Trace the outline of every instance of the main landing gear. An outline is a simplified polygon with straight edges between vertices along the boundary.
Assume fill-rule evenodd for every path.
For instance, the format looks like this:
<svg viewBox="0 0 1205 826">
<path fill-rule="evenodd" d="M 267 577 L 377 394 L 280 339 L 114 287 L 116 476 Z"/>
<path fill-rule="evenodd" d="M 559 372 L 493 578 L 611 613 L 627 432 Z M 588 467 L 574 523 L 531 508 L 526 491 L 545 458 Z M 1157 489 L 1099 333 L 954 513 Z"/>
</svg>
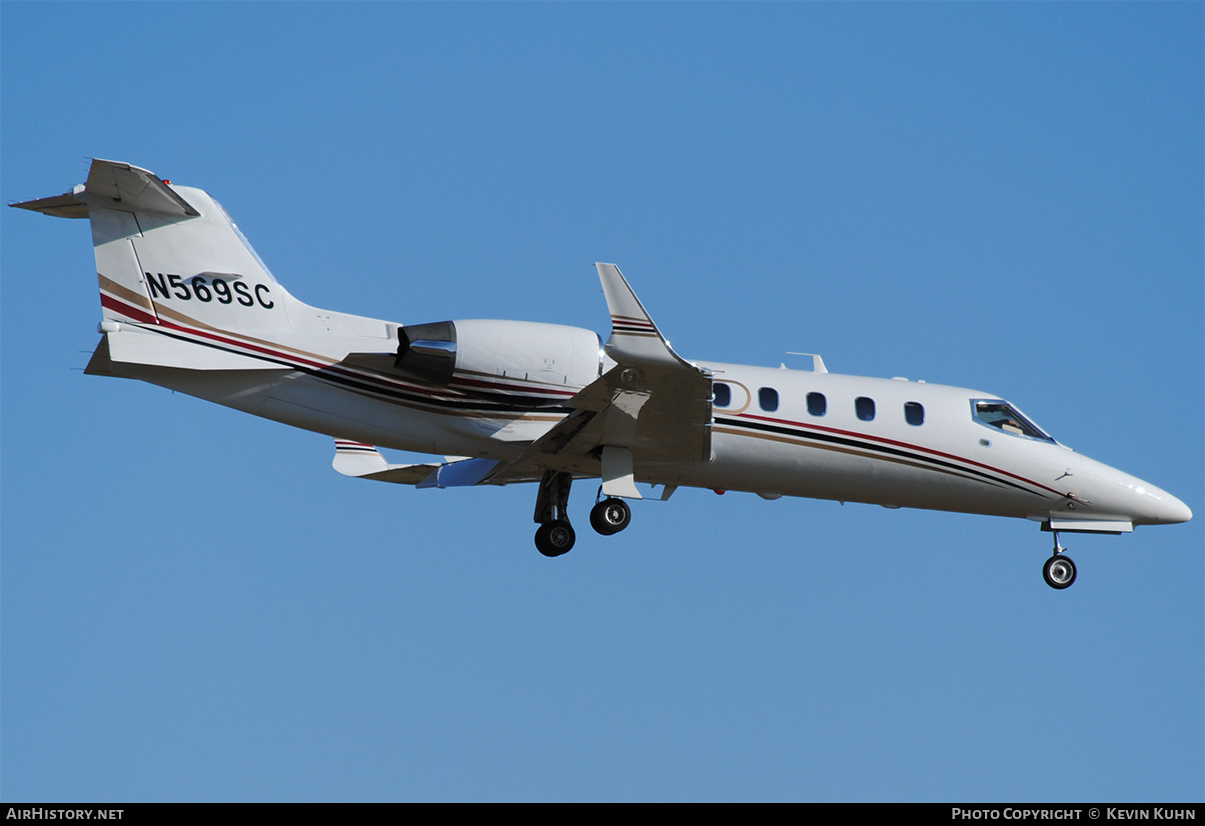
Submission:
<svg viewBox="0 0 1205 826">
<path fill-rule="evenodd" d="M 572 474 L 548 470 L 540 482 L 535 510 L 534 519 L 540 526 L 535 533 L 535 544 L 540 553 L 548 557 L 560 556 L 571 550 L 575 543 L 575 532 L 568 519 L 567 506 L 572 480 Z M 596 502 L 590 513 L 591 526 L 601 535 L 608 536 L 622 531 L 631 523 L 631 509 L 622 499 L 610 497 Z"/>
<path fill-rule="evenodd" d="M 630 508 L 621 498 L 611 497 L 596 503 L 590 511 L 590 522 L 595 531 L 604 536 L 610 536 L 623 530 L 630 524 L 631 518 Z"/>
<path fill-rule="evenodd" d="M 548 557 L 560 556 L 571 550 L 575 542 L 575 533 L 568 519 L 567 506 L 572 480 L 572 474 L 547 470 L 544 474 L 539 486 L 535 510 L 534 519 L 540 526 L 535 535 L 535 544 L 540 553 Z"/>
<path fill-rule="evenodd" d="M 1047 584 L 1054 589 L 1061 590 L 1069 587 L 1076 581 L 1077 571 L 1074 562 L 1063 553 L 1066 549 L 1061 546 L 1058 539 L 1058 532 L 1054 531 L 1054 548 L 1053 555 L 1043 564 L 1043 576 Z"/>
<path fill-rule="evenodd" d="M 542 524 L 535 534 L 535 544 L 540 553 L 548 557 L 556 557 L 568 552 L 575 543 L 575 532 L 568 520 L 554 520 Z"/>
</svg>

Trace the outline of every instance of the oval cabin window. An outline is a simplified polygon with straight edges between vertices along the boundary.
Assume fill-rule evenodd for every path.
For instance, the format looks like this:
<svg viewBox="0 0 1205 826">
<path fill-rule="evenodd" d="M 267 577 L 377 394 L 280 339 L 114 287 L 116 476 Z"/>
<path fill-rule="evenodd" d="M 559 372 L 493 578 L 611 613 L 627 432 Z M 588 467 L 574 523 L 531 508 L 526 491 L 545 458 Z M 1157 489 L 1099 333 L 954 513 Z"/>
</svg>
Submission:
<svg viewBox="0 0 1205 826">
<path fill-rule="evenodd" d="M 866 421 L 872 421 L 875 417 L 875 403 L 872 399 L 865 397 L 858 397 L 855 401 L 855 408 L 857 417 L 861 420 Z"/>
<path fill-rule="evenodd" d="M 826 398 L 823 394 L 816 392 L 812 392 L 807 395 L 807 407 L 810 415 L 819 417 L 825 415 L 827 406 Z"/>
<path fill-rule="evenodd" d="M 760 406 L 763 411 L 772 412 L 776 411 L 779 406 L 779 400 L 778 393 L 775 389 L 763 387 L 759 389 L 758 397 Z"/>
</svg>

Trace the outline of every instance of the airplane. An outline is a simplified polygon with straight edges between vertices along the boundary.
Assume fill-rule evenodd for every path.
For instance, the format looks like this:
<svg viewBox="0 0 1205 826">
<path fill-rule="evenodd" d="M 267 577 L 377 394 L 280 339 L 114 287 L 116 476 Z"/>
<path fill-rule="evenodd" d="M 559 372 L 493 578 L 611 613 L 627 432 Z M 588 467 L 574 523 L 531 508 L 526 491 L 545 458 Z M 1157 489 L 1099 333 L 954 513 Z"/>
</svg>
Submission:
<svg viewBox="0 0 1205 826">
<path fill-rule="evenodd" d="M 596 264 L 613 325 L 605 343 L 591 330 L 547 323 L 470 319 L 408 325 L 319 309 L 298 301 L 278 282 L 219 203 L 201 189 L 178 186 L 130 164 L 93 159 L 86 182 L 61 195 L 9 205 L 50 215 L 90 220 L 102 308 L 101 336 L 85 373 L 137 379 L 335 439 L 334 469 L 346 476 L 426 488 L 532 483 L 536 486 L 535 545 L 548 558 L 569 552 L 576 540 L 566 507 L 574 480 L 600 480 L 589 522 L 597 533 L 611 536 L 630 526 L 630 501 L 643 498 L 637 482 L 659 487 L 664 501 L 680 486 L 756 493 L 767 500 L 788 496 L 1022 518 L 1053 534 L 1053 552 L 1042 568 L 1046 583 L 1059 591 L 1073 585 L 1078 571 L 1059 541 L 1064 533 L 1129 533 L 1136 526 L 1187 522 L 1193 512 L 1169 492 L 1060 445 L 1013 404 L 991 393 L 921 382 L 832 374 L 817 355 L 811 371 L 687 361 L 675 352 L 615 264 Z M 427 463 L 391 464 L 379 447 L 444 457 Z"/>
</svg>

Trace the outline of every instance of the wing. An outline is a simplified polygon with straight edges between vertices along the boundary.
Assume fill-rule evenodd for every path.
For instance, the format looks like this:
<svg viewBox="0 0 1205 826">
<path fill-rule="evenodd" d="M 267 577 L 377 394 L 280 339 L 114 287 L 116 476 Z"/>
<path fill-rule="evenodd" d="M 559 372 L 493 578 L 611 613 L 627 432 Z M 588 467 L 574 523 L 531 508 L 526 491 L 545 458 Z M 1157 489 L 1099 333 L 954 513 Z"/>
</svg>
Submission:
<svg viewBox="0 0 1205 826">
<path fill-rule="evenodd" d="M 612 332 L 604 348 L 616 365 L 566 403 L 573 411 L 513 460 L 465 459 L 438 464 L 391 465 L 371 446 L 348 440 L 336 440 L 335 469 L 348 476 L 427 487 L 447 487 L 486 484 L 500 485 L 540 481 L 547 472 L 566 473 L 578 478 L 602 478 L 604 494 L 642 499 L 635 485 L 635 467 L 639 465 L 645 478 L 656 478 L 655 466 L 708 461 L 711 450 L 711 378 L 708 372 L 682 359 L 670 347 L 616 266 L 599 263 L 597 267 L 612 319 Z"/>
<path fill-rule="evenodd" d="M 373 445 L 345 439 L 335 439 L 336 453 L 332 463 L 334 469 L 345 476 L 415 486 L 419 488 L 439 488 L 472 486 L 485 483 L 484 479 L 501 463 L 497 460 L 478 458 L 449 458 L 444 463 L 390 464 Z M 539 481 L 540 475 L 523 479 L 516 475 L 494 484 Z"/>
<path fill-rule="evenodd" d="M 604 349 L 617 364 L 567 403 L 574 411 L 527 448 L 518 458 L 498 466 L 481 481 L 504 485 L 512 476 L 529 479 L 547 470 L 570 473 L 580 477 L 601 477 L 606 495 L 642 498 L 634 485 L 634 466 L 640 465 L 646 477 L 651 466 L 705 461 L 710 458 L 711 374 L 677 356 L 615 265 L 596 264 L 612 318 L 612 331 Z"/>
<path fill-rule="evenodd" d="M 383 456 L 371 445 L 344 439 L 335 439 L 336 452 L 332 465 L 336 471 L 346 476 L 402 484 L 418 485 L 440 467 L 437 463 L 400 465 L 387 463 Z"/>
</svg>

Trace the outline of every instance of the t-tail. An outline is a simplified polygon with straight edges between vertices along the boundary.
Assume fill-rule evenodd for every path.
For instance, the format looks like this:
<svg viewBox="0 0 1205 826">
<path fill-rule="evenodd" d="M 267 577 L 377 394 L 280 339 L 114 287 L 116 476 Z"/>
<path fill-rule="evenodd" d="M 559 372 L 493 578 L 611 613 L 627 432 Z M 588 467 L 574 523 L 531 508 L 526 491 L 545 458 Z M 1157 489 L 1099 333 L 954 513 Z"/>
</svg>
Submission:
<svg viewBox="0 0 1205 826">
<path fill-rule="evenodd" d="M 262 356 L 254 343 L 262 338 L 277 339 L 292 328 L 290 310 L 305 318 L 308 308 L 296 301 L 282 288 L 217 201 L 200 189 L 175 187 L 146 170 L 127 164 L 97 159 L 92 162 L 86 183 L 62 195 L 13 205 L 59 217 L 90 219 L 102 311 L 101 333 L 129 332 L 135 335 L 107 336 L 108 345 L 124 352 L 111 354 L 117 361 L 200 370 L 238 368 L 242 358 Z M 153 348 L 145 335 L 135 334 L 141 325 L 152 325 L 181 344 L 210 346 L 165 347 L 159 335 Z"/>
</svg>

